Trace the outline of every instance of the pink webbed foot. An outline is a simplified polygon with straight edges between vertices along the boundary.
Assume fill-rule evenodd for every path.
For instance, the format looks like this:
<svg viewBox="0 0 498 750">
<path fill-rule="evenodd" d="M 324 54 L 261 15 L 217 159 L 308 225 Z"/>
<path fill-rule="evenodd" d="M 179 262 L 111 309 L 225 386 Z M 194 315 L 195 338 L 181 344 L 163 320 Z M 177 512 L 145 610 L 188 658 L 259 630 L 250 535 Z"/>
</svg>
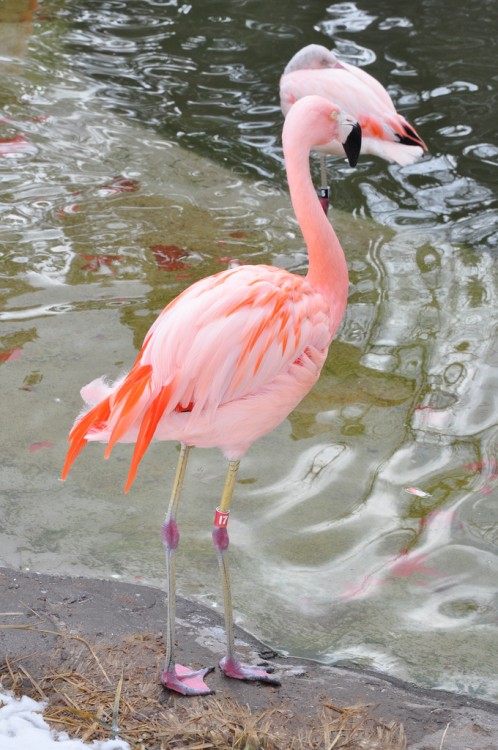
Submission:
<svg viewBox="0 0 498 750">
<path fill-rule="evenodd" d="M 174 665 L 172 670 L 164 670 L 161 677 L 161 683 L 166 688 L 187 696 L 206 695 L 213 692 L 204 681 L 204 676 L 210 672 L 214 671 L 214 667 L 209 667 L 194 671 L 178 663 Z"/>
<path fill-rule="evenodd" d="M 236 659 L 229 657 L 224 657 L 219 663 L 220 668 L 224 674 L 228 677 L 236 679 L 254 681 L 259 681 L 271 684 L 277 686 L 281 684 L 280 680 L 270 674 L 273 668 L 262 668 L 240 663 Z"/>
</svg>

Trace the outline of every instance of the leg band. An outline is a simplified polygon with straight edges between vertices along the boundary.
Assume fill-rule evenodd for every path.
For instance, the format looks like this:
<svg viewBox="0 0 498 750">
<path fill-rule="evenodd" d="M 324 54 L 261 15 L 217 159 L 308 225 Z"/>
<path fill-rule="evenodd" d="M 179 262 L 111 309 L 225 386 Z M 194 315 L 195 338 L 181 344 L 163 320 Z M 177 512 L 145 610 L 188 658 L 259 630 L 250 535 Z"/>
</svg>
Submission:
<svg viewBox="0 0 498 750">
<path fill-rule="evenodd" d="M 226 528 L 228 524 L 229 516 L 229 511 L 223 512 L 218 508 L 216 508 L 214 522 L 215 527 Z"/>
</svg>

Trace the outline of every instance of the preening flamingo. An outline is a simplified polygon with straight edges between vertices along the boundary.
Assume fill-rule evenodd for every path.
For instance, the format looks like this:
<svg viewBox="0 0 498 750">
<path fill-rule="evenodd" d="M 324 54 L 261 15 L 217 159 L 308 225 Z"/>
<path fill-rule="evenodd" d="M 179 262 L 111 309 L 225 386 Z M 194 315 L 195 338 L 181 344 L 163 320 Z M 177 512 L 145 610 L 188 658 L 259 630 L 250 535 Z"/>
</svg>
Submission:
<svg viewBox="0 0 498 750">
<path fill-rule="evenodd" d="M 280 80 L 280 98 L 282 113 L 286 116 L 294 103 L 306 95 L 317 95 L 327 98 L 359 122 L 362 130 L 361 153 L 376 155 L 390 162 L 407 165 L 422 156 L 427 147 L 416 131 L 403 116 L 397 113 L 393 101 L 383 86 L 363 69 L 339 60 L 334 54 L 322 45 L 310 44 L 298 51 L 288 63 Z M 320 152 L 344 156 L 342 145 L 335 140 L 314 149 Z M 326 184 L 325 157 L 321 156 L 322 184 L 321 191 L 324 210 L 328 201 L 328 189 Z"/>
<path fill-rule="evenodd" d="M 297 102 L 287 117 L 283 131 L 283 146 L 291 200 L 309 252 L 309 270 L 305 277 L 268 265 L 243 265 L 197 281 L 166 306 L 150 328 L 133 367 L 125 377 L 111 385 L 99 377 L 80 391 L 90 410 L 78 418 L 69 435 L 70 446 L 62 474 L 64 480 L 74 459 L 88 441 L 107 442 L 106 458 L 117 442 L 135 442 L 135 446 L 125 491 L 132 485 L 139 463 L 152 438 L 180 441 L 181 449 L 169 507 L 161 530 L 166 557 L 168 600 L 165 665 L 161 680 L 164 686 L 189 696 L 210 693 L 203 678 L 212 668 L 193 671 L 174 661 L 175 593 L 175 552 L 179 539 L 176 518 L 190 447 L 219 447 L 229 462 L 220 504 L 216 510 L 212 535 L 217 554 L 223 589 L 228 652 L 219 665 L 226 676 L 280 684 L 267 670 L 240 663 L 235 656 L 231 599 L 227 557 L 228 539 L 227 524 L 240 459 L 254 441 L 266 434 L 284 420 L 317 381 L 331 341 L 345 313 L 348 291 L 348 271 L 342 247 L 316 196 L 309 169 L 309 149 L 338 140 L 353 166 L 357 161 L 361 139 L 360 126 L 333 103 L 313 95 Z"/>
</svg>

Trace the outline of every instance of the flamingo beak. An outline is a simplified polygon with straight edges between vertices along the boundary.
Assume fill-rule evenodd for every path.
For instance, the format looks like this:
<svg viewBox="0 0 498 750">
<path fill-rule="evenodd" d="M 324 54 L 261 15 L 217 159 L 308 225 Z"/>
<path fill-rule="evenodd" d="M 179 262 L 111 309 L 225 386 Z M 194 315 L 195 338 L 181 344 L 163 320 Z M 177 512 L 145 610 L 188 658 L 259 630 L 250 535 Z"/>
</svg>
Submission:
<svg viewBox="0 0 498 750">
<path fill-rule="evenodd" d="M 344 143 L 342 144 L 350 166 L 355 167 L 357 163 L 361 148 L 362 138 L 362 133 L 360 125 L 356 122 L 352 127 L 352 128 Z"/>
</svg>

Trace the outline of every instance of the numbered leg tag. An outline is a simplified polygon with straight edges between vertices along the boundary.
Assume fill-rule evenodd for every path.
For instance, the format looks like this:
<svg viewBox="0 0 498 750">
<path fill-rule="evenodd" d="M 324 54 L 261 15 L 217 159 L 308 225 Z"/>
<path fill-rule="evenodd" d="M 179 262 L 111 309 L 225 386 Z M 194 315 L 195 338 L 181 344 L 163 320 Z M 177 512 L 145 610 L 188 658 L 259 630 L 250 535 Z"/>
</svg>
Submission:
<svg viewBox="0 0 498 750">
<path fill-rule="evenodd" d="M 216 508 L 214 521 L 214 525 L 220 528 L 224 528 L 227 526 L 229 517 L 229 511 L 225 512 L 222 511 L 218 508 Z"/>
</svg>

